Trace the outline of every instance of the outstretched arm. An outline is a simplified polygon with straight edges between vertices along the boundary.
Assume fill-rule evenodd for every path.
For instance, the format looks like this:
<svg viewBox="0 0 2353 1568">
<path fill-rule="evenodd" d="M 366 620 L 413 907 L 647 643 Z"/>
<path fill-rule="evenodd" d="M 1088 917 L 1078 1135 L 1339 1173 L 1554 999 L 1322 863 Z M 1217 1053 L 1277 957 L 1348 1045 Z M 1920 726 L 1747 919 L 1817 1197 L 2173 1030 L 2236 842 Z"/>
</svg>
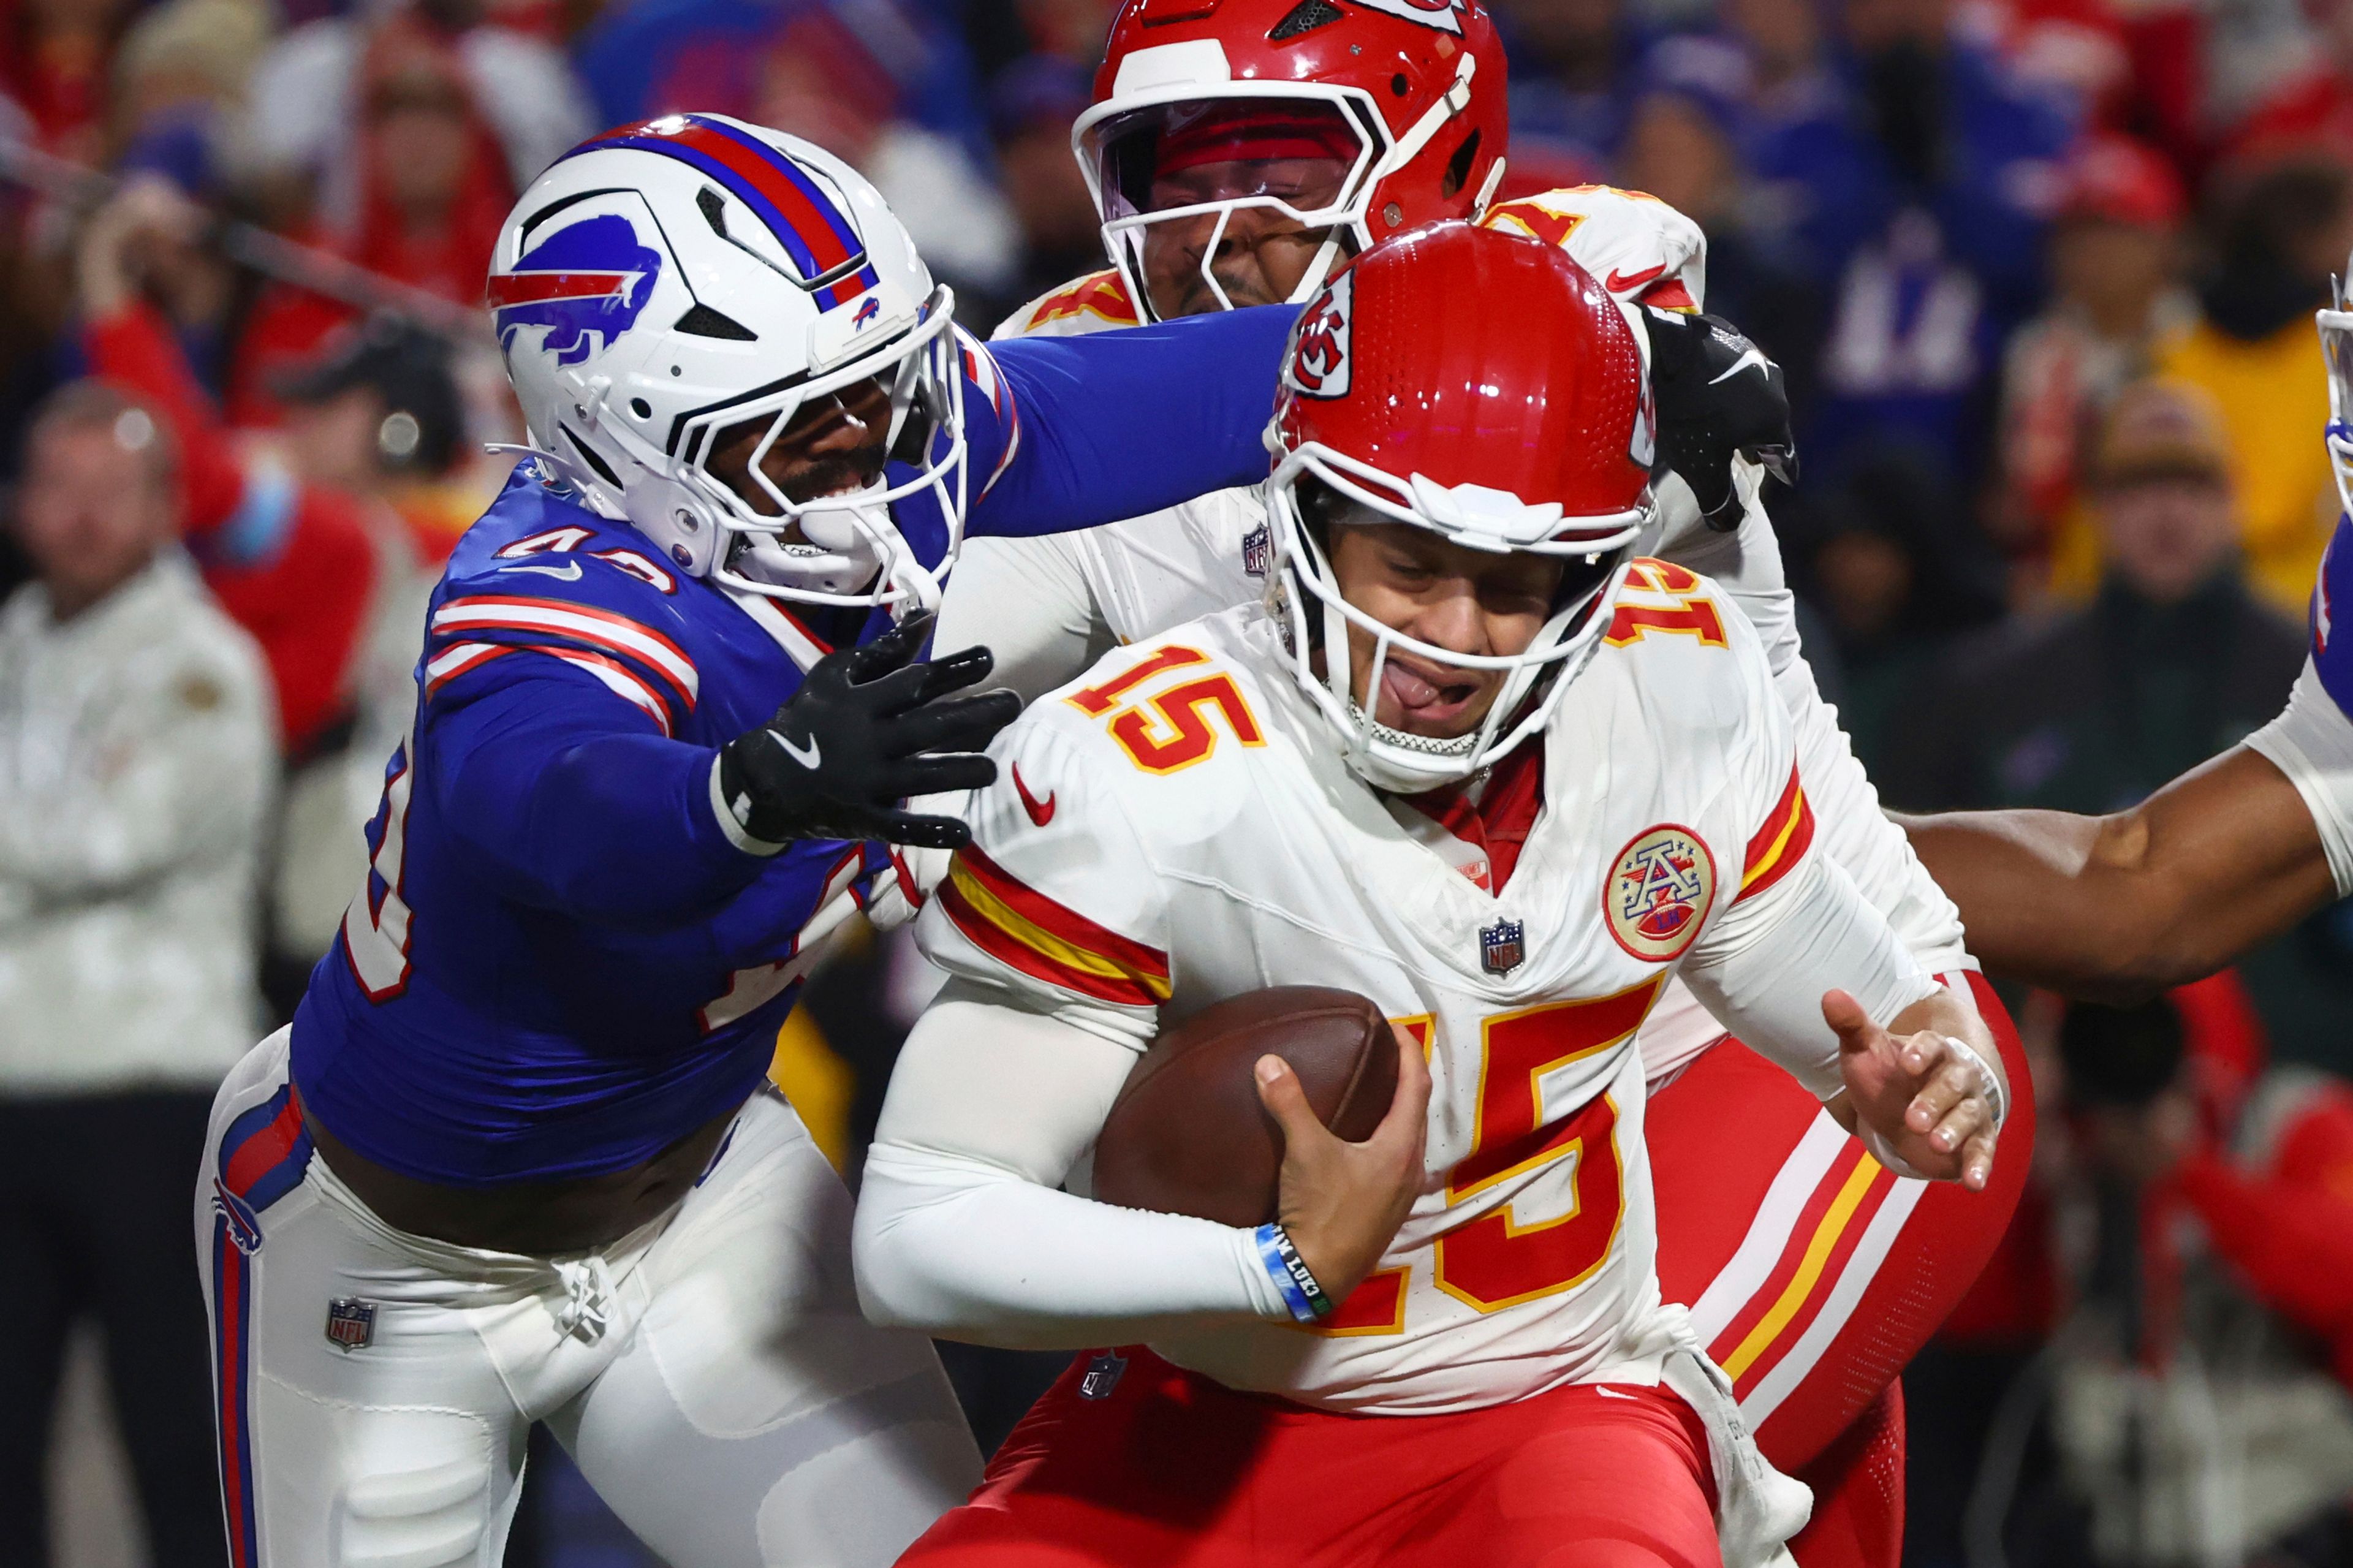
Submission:
<svg viewBox="0 0 2353 1568">
<path fill-rule="evenodd" d="M 972 536 L 1045 534 L 1099 525 L 1155 511 L 1206 493 L 1263 480 L 1271 465 L 1261 437 L 1271 415 L 1281 356 L 1297 310 L 1286 305 L 1260 307 L 1074 338 L 1025 338 L 988 344 L 966 342 L 966 415 L 976 491 L 967 526 Z"/>
<path fill-rule="evenodd" d="M 1897 818 L 1935 879 L 1959 906 L 1971 950 L 1988 970 L 2078 996 L 2120 1002 L 2142 997 L 2213 972 L 2327 902 L 2337 891 L 2321 835 L 2302 795 L 2278 764 L 2242 745 L 2176 779 L 2136 808 L 2100 818 L 2024 809 Z"/>
</svg>

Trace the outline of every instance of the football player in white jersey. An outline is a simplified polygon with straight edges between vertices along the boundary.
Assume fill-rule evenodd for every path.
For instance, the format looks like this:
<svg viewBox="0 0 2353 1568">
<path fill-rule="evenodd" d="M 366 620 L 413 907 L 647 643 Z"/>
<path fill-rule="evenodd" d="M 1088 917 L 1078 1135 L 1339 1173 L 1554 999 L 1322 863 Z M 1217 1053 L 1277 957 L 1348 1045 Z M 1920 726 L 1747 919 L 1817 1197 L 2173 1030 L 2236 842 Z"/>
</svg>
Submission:
<svg viewBox="0 0 2353 1568">
<path fill-rule="evenodd" d="M 1651 510 L 1649 379 L 1629 316 L 1556 246 L 1452 222 L 1409 233 L 1345 265 L 1303 314 L 1287 358 L 1269 505 L 1278 594 L 1113 653 L 999 737 L 1000 783 L 973 797 L 973 837 L 922 918 L 923 947 L 954 978 L 907 1042 L 869 1160 L 853 1245 L 861 1300 L 880 1321 L 997 1343 L 1152 1342 L 1072 1369 L 1001 1449 L 981 1489 L 902 1559 L 931 1568 L 1022 1563 L 1762 1563 L 1804 1518 L 1803 1492 L 1764 1465 L 1682 1310 L 1660 1302 L 1638 1032 L 1673 976 L 1840 1115 L 1891 1168 L 1983 1191 L 2008 1091 L 1983 1020 L 1915 961 L 1816 838 L 1796 742 L 1757 633 L 1703 577 L 1632 553 Z M 1324 1133 L 1277 1058 L 1260 1061 L 1260 1092 L 1287 1135 L 1279 1221 L 1251 1230 L 1092 1201 L 1085 1156 L 1159 1016 L 1282 984 L 1338 985 L 1371 995 L 1398 1028 L 1399 1090 L 1379 1131 L 1353 1146 Z"/>
<path fill-rule="evenodd" d="M 1704 238 L 1690 219 L 1647 195 L 1591 186 L 1490 205 L 1504 150 L 1504 58 L 1484 9 L 1317 0 L 1228 0 L 1215 10 L 1180 19 L 1124 6 L 1076 139 L 1116 266 L 1047 294 L 1006 321 L 998 335 L 1071 334 L 1203 310 L 1306 296 L 1337 255 L 1399 225 L 1461 216 L 1562 245 L 1619 299 L 1641 301 L 1654 350 L 1662 471 L 1644 552 L 1710 575 L 1760 634 L 1798 739 L 1822 842 L 1926 967 L 1973 996 L 2022 1084 L 2015 1032 L 1968 953 L 1956 911 L 1889 825 L 1806 664 L 1754 463 L 1725 464 L 1736 447 L 1772 442 L 1768 371 L 1736 337 L 1691 330 L 1704 295 Z M 1662 1219 L 1660 1275 L 1730 1373 L 1767 1456 L 1816 1488 L 1816 1520 L 1792 1548 L 1802 1568 L 1893 1568 L 1901 1549 L 1902 1408 L 1894 1377 L 1978 1275 L 2014 1207 L 2032 1133 L 2031 1103 L 2016 1108 L 2008 1133 L 2012 1152 L 1987 1198 L 1894 1178 L 1771 1066 L 1734 1047 L 1683 985 L 1671 984 L 1641 1041 L 1658 1099 L 1650 1131 Z M 1029 698 L 1064 682 L 1107 649 L 1264 592 L 1271 535 L 1256 492 L 1233 489 L 1085 535 L 982 543 L 968 551 L 943 612 L 944 647 L 987 630 L 1003 679 Z"/>
</svg>

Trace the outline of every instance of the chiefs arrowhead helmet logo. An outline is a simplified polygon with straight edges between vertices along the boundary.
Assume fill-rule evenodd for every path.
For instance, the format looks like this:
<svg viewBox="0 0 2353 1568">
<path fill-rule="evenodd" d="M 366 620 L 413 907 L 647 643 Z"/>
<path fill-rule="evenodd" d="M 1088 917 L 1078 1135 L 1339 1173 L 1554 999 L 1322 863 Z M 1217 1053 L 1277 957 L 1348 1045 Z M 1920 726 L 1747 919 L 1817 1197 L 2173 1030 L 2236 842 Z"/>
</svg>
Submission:
<svg viewBox="0 0 2353 1568">
<path fill-rule="evenodd" d="M 1324 290 L 1302 316 L 1295 341 L 1284 370 L 1285 384 L 1303 396 L 1335 399 L 1347 395 L 1351 379 L 1350 341 L 1353 307 L 1353 273 L 1343 272 Z"/>
</svg>

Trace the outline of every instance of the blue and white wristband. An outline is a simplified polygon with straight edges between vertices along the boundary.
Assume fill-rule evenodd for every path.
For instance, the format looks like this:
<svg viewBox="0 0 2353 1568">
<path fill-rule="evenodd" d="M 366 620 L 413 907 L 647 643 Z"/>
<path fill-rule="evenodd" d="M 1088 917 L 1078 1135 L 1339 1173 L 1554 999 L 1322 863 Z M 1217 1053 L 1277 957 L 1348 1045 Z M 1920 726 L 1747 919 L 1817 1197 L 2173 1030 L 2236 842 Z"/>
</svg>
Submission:
<svg viewBox="0 0 2353 1568">
<path fill-rule="evenodd" d="M 1307 1324 L 1318 1322 L 1335 1307 L 1296 1250 L 1285 1229 L 1277 1222 L 1261 1226 L 1254 1234 L 1261 1258 L 1295 1321 Z"/>
</svg>

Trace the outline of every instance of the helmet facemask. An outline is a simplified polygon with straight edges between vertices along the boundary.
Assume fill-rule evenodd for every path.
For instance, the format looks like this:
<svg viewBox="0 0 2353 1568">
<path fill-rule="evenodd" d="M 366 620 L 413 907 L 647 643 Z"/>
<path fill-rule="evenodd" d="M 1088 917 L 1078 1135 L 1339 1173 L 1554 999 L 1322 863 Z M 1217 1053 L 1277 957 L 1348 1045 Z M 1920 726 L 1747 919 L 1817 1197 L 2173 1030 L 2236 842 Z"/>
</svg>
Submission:
<svg viewBox="0 0 2353 1568">
<path fill-rule="evenodd" d="M 728 587 L 802 603 L 905 610 L 934 605 L 960 550 L 968 484 L 961 374 L 952 327 L 953 300 L 944 286 L 934 290 L 916 324 L 893 341 L 833 368 L 688 416 L 673 436 L 678 456 L 673 482 L 691 504 L 670 521 L 680 529 L 708 525 L 721 534 L 709 576 Z M 763 466 L 798 420 L 867 383 L 880 384 L 890 410 L 881 446 L 864 481 L 835 493 L 796 499 Z M 892 502 L 928 491 L 935 498 L 949 532 L 937 566 L 923 567 L 892 519 Z M 741 437 L 746 425 L 764 426 L 742 475 L 750 497 L 712 469 L 712 456 Z M 884 476 L 884 464 L 899 464 L 913 471 L 894 484 Z"/>
<path fill-rule="evenodd" d="M 1464 53 L 1454 89 L 1401 136 L 1392 134 L 1369 94 L 1358 89 L 1311 82 L 1245 79 L 1159 89 L 1097 105 L 1079 118 L 1072 144 L 1102 221 L 1102 239 L 1143 320 L 1161 319 L 1149 290 L 1146 249 L 1155 226 L 1212 218 L 1198 265 L 1201 282 L 1220 310 L 1236 306 L 1214 271 L 1220 247 L 1238 213 L 1255 208 L 1279 214 L 1321 242 L 1288 300 L 1310 300 L 1339 264 L 1373 244 L 1370 211 L 1380 183 L 1415 158 L 1467 100 L 1473 58 Z M 1222 180 L 1197 179 L 1198 195 L 1186 191 L 1187 173 L 1206 176 L 1228 170 Z"/>
<path fill-rule="evenodd" d="M 2348 277 L 2353 277 L 2353 270 L 2347 277 L 2332 278 L 2333 306 L 2315 313 L 2325 362 L 2331 414 L 2324 436 L 2341 503 L 2348 514 L 2353 514 L 2353 298 L 2348 298 Z"/>
<path fill-rule="evenodd" d="M 1568 685 L 1594 653 L 1630 563 L 1634 540 L 1649 512 L 1649 503 L 1611 517 L 1564 518 L 1558 506 L 1526 507 L 1506 493 L 1467 485 L 1450 489 L 1416 476 L 1405 482 L 1324 445 L 1310 441 L 1287 453 L 1266 486 L 1275 564 L 1268 595 L 1302 687 L 1343 741 L 1349 767 L 1377 789 L 1413 795 L 1469 778 L 1543 729 Z M 1498 552 L 1523 551 L 1560 557 L 1565 568 L 1546 620 L 1526 648 L 1515 655 L 1469 655 L 1426 643 L 1386 625 L 1346 599 L 1332 566 L 1333 529 L 1383 521 L 1404 521 L 1460 545 Z M 1427 663 L 1467 670 L 1508 672 L 1493 702 L 1477 724 L 1460 737 L 1428 737 L 1383 724 L 1356 697 L 1361 689 L 1377 707 L 1385 667 L 1398 648 Z M 1367 668 L 1359 673 L 1348 634 L 1352 626 L 1373 640 Z"/>
</svg>

